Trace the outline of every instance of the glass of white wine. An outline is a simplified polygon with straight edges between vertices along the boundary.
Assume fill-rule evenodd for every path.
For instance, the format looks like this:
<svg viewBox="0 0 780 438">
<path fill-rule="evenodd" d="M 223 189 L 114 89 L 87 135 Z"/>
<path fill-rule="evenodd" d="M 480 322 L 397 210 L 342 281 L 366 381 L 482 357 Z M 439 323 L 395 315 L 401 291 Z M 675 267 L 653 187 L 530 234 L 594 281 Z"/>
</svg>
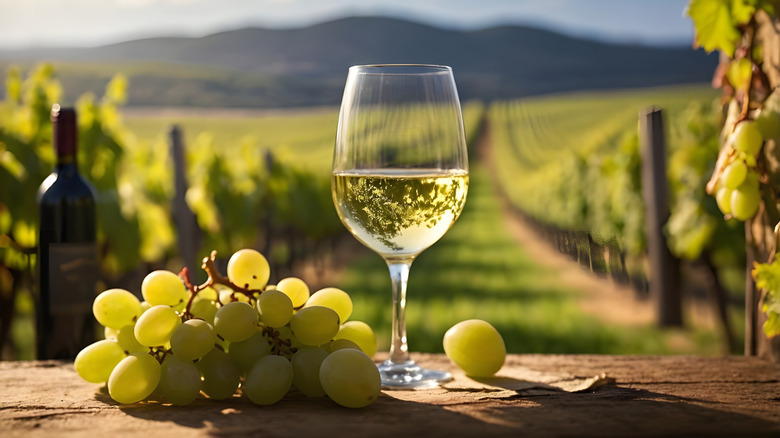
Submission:
<svg viewBox="0 0 780 438">
<path fill-rule="evenodd" d="M 440 239 L 458 218 L 465 203 L 469 180 L 467 151 L 460 104 L 452 70 L 449 66 L 427 65 L 366 65 L 350 67 L 341 106 L 333 161 L 332 194 L 338 214 L 346 228 L 363 244 L 380 255 L 388 264 L 392 286 L 392 336 L 389 358 L 379 366 L 383 386 L 387 388 L 418 388 L 435 387 L 452 378 L 447 372 L 422 368 L 411 359 L 408 351 L 405 320 L 406 290 L 409 270 L 414 259 L 424 250 Z"/>
</svg>

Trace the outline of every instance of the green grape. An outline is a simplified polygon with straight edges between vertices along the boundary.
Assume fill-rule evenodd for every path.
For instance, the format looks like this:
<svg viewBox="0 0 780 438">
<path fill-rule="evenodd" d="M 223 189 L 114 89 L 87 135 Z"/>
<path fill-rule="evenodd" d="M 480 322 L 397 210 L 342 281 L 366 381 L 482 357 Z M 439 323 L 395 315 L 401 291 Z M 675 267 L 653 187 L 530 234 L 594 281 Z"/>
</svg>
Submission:
<svg viewBox="0 0 780 438">
<path fill-rule="evenodd" d="M 181 302 L 171 307 L 178 313 L 176 314 L 182 314 L 186 308 L 187 304 L 186 300 Z"/>
<path fill-rule="evenodd" d="M 142 301 L 141 304 L 141 312 L 142 314 L 148 310 L 152 307 L 152 305 L 146 301 Z"/>
<path fill-rule="evenodd" d="M 759 190 L 750 186 L 749 184 L 744 184 L 732 192 L 731 199 L 731 211 L 734 217 L 742 222 L 753 217 L 757 211 L 761 200 Z"/>
<path fill-rule="evenodd" d="M 284 357 L 276 355 L 268 355 L 257 361 L 250 370 L 242 387 L 243 393 L 254 403 L 260 405 L 270 405 L 275 403 L 282 399 L 289 391 L 291 387 L 293 379 L 293 370 L 290 361 Z"/>
<path fill-rule="evenodd" d="M 146 301 L 152 305 L 165 305 L 173 307 L 186 301 L 188 297 L 188 291 L 182 280 L 178 276 L 172 272 L 164 270 L 157 270 L 148 274 L 144 279 L 141 286 L 142 295 Z"/>
<path fill-rule="evenodd" d="M 327 352 L 331 352 L 346 348 L 351 348 L 356 349 L 360 351 L 363 351 L 356 343 L 350 340 L 346 339 L 335 339 L 322 346 Z"/>
<path fill-rule="evenodd" d="M 171 348 L 174 355 L 183 360 L 192 361 L 202 357 L 213 349 L 216 341 L 216 335 L 211 325 L 204 320 L 196 319 L 192 319 L 186 321 L 175 328 L 172 333 L 170 339 Z"/>
<path fill-rule="evenodd" d="M 289 324 L 295 336 L 301 344 L 309 346 L 318 346 L 329 342 L 338 333 L 339 327 L 339 318 L 337 313 L 333 310 L 327 307 L 319 306 L 311 306 L 299 310 L 291 319 Z"/>
<path fill-rule="evenodd" d="M 104 327 L 104 339 L 116 339 L 118 334 L 119 330 L 114 328 L 108 327 Z"/>
<path fill-rule="evenodd" d="M 756 155 L 760 150 L 763 143 L 763 138 L 756 123 L 749 120 L 744 120 L 737 125 L 733 135 L 733 147 L 738 151 L 743 152 L 749 155 Z"/>
<path fill-rule="evenodd" d="M 271 345 L 259 329 L 251 336 L 245 340 L 237 342 L 232 342 L 229 347 L 228 355 L 238 367 L 243 374 L 250 371 L 254 363 L 271 352 Z"/>
<path fill-rule="evenodd" d="M 746 176 L 745 180 L 740 187 L 745 188 L 749 188 L 753 189 L 758 190 L 760 182 L 760 176 L 755 170 L 749 169 Z"/>
<path fill-rule="evenodd" d="M 230 281 L 238 286 L 254 290 L 262 290 L 266 285 L 270 276 L 270 267 L 266 258 L 260 253 L 253 249 L 243 249 L 234 253 L 228 261 L 227 270 L 227 274 Z"/>
<path fill-rule="evenodd" d="M 165 305 L 157 305 L 144 312 L 135 324 L 134 331 L 135 337 L 140 344 L 149 347 L 163 346 L 169 343 L 173 331 L 181 324 L 181 320 L 174 310 L 170 307 Z"/>
<path fill-rule="evenodd" d="M 198 291 L 194 300 L 204 299 L 212 301 L 216 301 L 218 296 L 217 290 L 210 286 L 205 288 Z"/>
<path fill-rule="evenodd" d="M 717 204 L 722 213 L 726 215 L 731 213 L 731 197 L 734 190 L 728 188 L 724 186 L 717 190 L 715 197 Z"/>
<path fill-rule="evenodd" d="M 104 291 L 96 297 L 93 303 L 93 313 L 97 321 L 103 326 L 112 328 L 119 329 L 127 325 L 133 324 L 142 313 L 141 302 L 131 293 L 123 289 L 119 289 L 115 288 Z"/>
<path fill-rule="evenodd" d="M 190 314 L 195 318 L 201 319 L 207 322 L 213 326 L 214 322 L 214 318 L 218 309 L 215 302 L 209 298 L 199 298 L 200 293 L 193 301 L 190 310 Z"/>
<path fill-rule="evenodd" d="M 112 399 L 122 404 L 133 403 L 143 400 L 153 393 L 160 380 L 161 373 L 161 369 L 160 365 L 155 358 L 146 353 L 138 352 L 129 355 L 120 361 L 111 373 L 108 382 L 108 392 Z"/>
<path fill-rule="evenodd" d="M 358 408 L 366 406 L 373 402 L 379 396 L 381 389 L 381 378 L 378 370 L 371 358 L 361 351 L 353 349 L 342 349 L 329 354 L 323 361 L 320 368 L 320 381 L 325 392 L 333 401 L 345 407 Z"/>
<path fill-rule="evenodd" d="M 764 139 L 776 139 L 780 138 L 780 113 L 764 109 L 761 112 L 755 121 L 761 134 Z"/>
<path fill-rule="evenodd" d="M 321 348 L 313 347 L 304 347 L 295 352 L 291 357 L 291 361 L 293 373 L 293 385 L 304 394 L 309 397 L 323 397 L 325 392 L 321 384 L 319 375 L 321 364 L 329 353 Z"/>
<path fill-rule="evenodd" d="M 304 306 L 305 307 L 316 305 L 328 307 L 337 312 L 342 323 L 346 322 L 351 315 L 353 310 L 353 304 L 349 295 L 343 290 L 333 287 L 327 287 L 316 292 L 309 297 Z"/>
<path fill-rule="evenodd" d="M 506 355 L 506 349 L 503 339 L 498 331 L 490 324 L 482 320 L 472 319 L 457 323 L 444 334 L 443 347 L 447 357 L 451 360 L 468 375 L 478 377 L 489 377 L 493 375 L 503 366 Z"/>
<path fill-rule="evenodd" d="M 187 405 L 193 402 L 199 394 L 201 389 L 201 378 L 200 373 L 195 365 L 192 361 L 180 359 L 174 355 L 167 355 L 161 366 L 161 376 L 159 384 L 159 389 L 164 397 L 173 404 L 178 405 Z"/>
<path fill-rule="evenodd" d="M 735 189 L 744 182 L 748 172 L 745 162 L 741 160 L 736 160 L 725 167 L 721 176 L 722 181 L 725 187 L 731 189 Z"/>
<path fill-rule="evenodd" d="M 103 383 L 107 382 L 111 373 L 116 366 L 126 355 L 124 351 L 115 340 L 100 340 L 86 347 L 79 352 L 74 361 L 74 368 L 81 378 L 88 382 L 95 383 Z"/>
<path fill-rule="evenodd" d="M 279 281 L 276 286 L 276 290 L 280 290 L 289 296 L 293 304 L 293 308 L 298 308 L 304 305 L 309 297 L 309 287 L 302 279 L 295 277 L 288 277 Z"/>
<path fill-rule="evenodd" d="M 216 347 L 223 349 L 221 350 L 227 352 L 229 349 L 230 342 L 227 341 L 218 336 L 216 336 L 215 348 Z"/>
<path fill-rule="evenodd" d="M 742 91 L 748 91 L 752 78 L 752 62 L 746 58 L 739 58 L 730 63 L 726 73 L 730 85 L 736 89 Z"/>
<path fill-rule="evenodd" d="M 251 305 L 241 302 L 231 302 L 219 308 L 215 315 L 214 326 L 216 333 L 229 342 L 235 342 L 244 340 L 250 337 L 257 330 L 258 316 L 257 312 Z"/>
<path fill-rule="evenodd" d="M 118 330 L 117 338 L 116 339 L 121 348 L 127 353 L 144 352 L 149 348 L 139 343 L 135 337 L 134 330 L 136 325 L 132 325 L 128 325 Z"/>
<path fill-rule="evenodd" d="M 341 325 L 338 332 L 334 337 L 334 339 L 347 339 L 353 342 L 366 354 L 370 357 L 373 357 L 377 350 L 377 341 L 374 333 L 370 326 L 364 322 L 360 321 L 349 321 Z"/>
<path fill-rule="evenodd" d="M 291 300 L 288 295 L 280 291 L 271 289 L 263 292 L 256 301 L 257 310 L 260 316 L 260 320 L 265 326 L 276 328 L 286 325 L 289 321 L 293 314 L 293 305 Z"/>
<path fill-rule="evenodd" d="M 250 298 L 246 295 L 242 293 L 236 293 L 231 289 L 220 289 L 218 293 L 219 295 L 219 301 L 223 303 L 227 303 L 237 301 L 246 303 L 250 303 Z"/>
<path fill-rule="evenodd" d="M 240 371 L 237 366 L 233 363 L 225 352 L 215 348 L 198 361 L 196 365 L 202 377 L 202 388 L 204 393 L 213 399 L 220 400 L 226 399 L 232 396 L 236 391 L 238 387 L 240 378 Z"/>
</svg>

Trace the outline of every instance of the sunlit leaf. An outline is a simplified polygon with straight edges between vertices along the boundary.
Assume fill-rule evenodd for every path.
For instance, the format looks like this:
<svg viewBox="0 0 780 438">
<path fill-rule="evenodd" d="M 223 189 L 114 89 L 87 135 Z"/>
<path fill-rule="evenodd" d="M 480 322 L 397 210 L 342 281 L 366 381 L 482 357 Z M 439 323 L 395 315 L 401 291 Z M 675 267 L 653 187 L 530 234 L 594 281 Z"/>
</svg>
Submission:
<svg viewBox="0 0 780 438">
<path fill-rule="evenodd" d="M 756 263 L 752 272 L 752 274 L 758 288 L 773 292 L 774 293 L 780 293 L 780 259 L 776 259 L 771 264 L 761 263 Z"/>
<path fill-rule="evenodd" d="M 731 9 L 732 0 L 691 0 L 687 12 L 693 21 L 696 29 L 696 36 L 697 44 L 709 52 L 720 50 L 732 58 L 741 33 L 736 28 Z"/>
<path fill-rule="evenodd" d="M 12 228 L 14 239 L 20 246 L 28 248 L 34 248 L 37 243 L 37 228 L 34 223 L 30 221 L 31 222 L 20 220 L 15 222 Z"/>
<path fill-rule="evenodd" d="M 745 24 L 751 19 L 756 10 L 757 0 L 731 0 L 731 11 L 734 23 L 739 24 Z"/>
<path fill-rule="evenodd" d="M 7 74 L 6 81 L 6 99 L 15 103 L 20 103 L 21 97 L 22 80 L 21 75 L 20 69 L 15 66 L 10 68 Z"/>
<path fill-rule="evenodd" d="M 0 142 L 0 167 L 6 170 L 11 176 L 20 181 L 26 178 L 27 174 L 24 167 L 9 150 L 5 150 L 4 143 Z"/>
<path fill-rule="evenodd" d="M 109 82 L 106 87 L 104 98 L 109 101 L 114 105 L 121 105 L 126 103 L 128 82 L 126 76 L 118 72 Z"/>
<path fill-rule="evenodd" d="M 11 229 L 13 221 L 13 217 L 10 210 L 4 205 L 0 202 L 0 234 L 7 234 Z"/>
<path fill-rule="evenodd" d="M 764 324 L 763 327 L 764 332 L 768 337 L 772 337 L 780 335 L 780 313 L 770 311 L 767 314 L 767 319 Z"/>
</svg>

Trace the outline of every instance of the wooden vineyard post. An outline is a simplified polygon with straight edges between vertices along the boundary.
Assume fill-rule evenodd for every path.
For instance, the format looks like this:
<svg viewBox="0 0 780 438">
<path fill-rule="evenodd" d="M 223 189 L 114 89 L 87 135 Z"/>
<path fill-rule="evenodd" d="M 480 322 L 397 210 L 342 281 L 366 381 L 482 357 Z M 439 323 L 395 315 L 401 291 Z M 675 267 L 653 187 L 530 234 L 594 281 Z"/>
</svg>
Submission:
<svg viewBox="0 0 780 438">
<path fill-rule="evenodd" d="M 188 186 L 181 129 L 176 125 L 172 125 L 169 132 L 170 150 L 174 165 L 174 186 L 175 190 L 172 207 L 173 221 L 176 228 L 178 251 L 183 263 L 188 269 L 190 273 L 200 272 L 197 256 L 202 240 L 202 235 L 195 216 L 186 203 L 186 194 Z"/>
<path fill-rule="evenodd" d="M 640 130 L 640 146 L 642 158 L 642 177 L 643 193 L 646 209 L 646 219 L 650 273 L 649 281 L 650 293 L 657 303 L 658 323 L 662 327 L 682 326 L 682 302 L 679 278 L 679 262 L 670 252 L 663 229 L 670 214 L 666 170 L 666 149 L 662 109 L 651 107 L 640 112 L 639 120 Z"/>
</svg>

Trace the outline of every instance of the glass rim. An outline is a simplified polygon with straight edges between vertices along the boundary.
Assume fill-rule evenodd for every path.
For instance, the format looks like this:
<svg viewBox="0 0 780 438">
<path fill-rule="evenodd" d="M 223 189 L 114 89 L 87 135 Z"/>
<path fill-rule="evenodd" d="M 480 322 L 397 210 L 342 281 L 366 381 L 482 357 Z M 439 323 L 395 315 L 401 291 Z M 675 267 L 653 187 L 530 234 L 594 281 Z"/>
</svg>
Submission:
<svg viewBox="0 0 780 438">
<path fill-rule="evenodd" d="M 414 74 L 418 75 L 423 74 L 452 74 L 452 69 L 450 66 L 437 64 L 424 64 L 402 63 L 400 64 L 376 64 L 354 65 L 349 68 L 349 73 L 354 72 L 362 74 L 372 74 L 403 75 Z"/>
</svg>

